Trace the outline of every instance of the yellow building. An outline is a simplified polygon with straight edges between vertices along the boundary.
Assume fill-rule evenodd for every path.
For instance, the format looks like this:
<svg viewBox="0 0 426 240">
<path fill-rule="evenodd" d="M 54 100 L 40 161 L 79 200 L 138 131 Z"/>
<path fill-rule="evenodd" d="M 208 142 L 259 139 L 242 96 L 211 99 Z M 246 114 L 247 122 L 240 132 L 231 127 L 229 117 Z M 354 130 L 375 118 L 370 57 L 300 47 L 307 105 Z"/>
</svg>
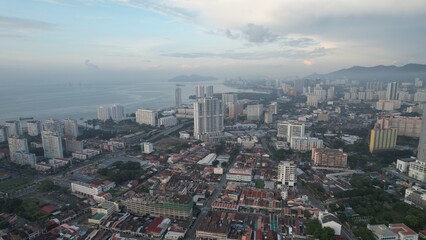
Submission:
<svg viewBox="0 0 426 240">
<path fill-rule="evenodd" d="M 383 129 L 379 128 L 375 128 L 371 130 L 370 135 L 370 144 L 369 148 L 371 153 L 384 150 L 391 150 L 395 148 L 397 139 L 398 129 L 394 128 Z"/>
</svg>

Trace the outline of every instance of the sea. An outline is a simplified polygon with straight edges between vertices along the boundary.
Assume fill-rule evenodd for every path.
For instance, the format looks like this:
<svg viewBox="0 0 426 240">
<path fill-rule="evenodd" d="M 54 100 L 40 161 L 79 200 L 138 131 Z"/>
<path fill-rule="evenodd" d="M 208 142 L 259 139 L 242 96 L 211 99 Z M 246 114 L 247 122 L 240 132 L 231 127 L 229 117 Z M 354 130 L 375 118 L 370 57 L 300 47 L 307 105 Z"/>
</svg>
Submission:
<svg viewBox="0 0 426 240">
<path fill-rule="evenodd" d="M 93 119 L 97 117 L 97 108 L 100 106 L 110 106 L 114 104 L 120 104 L 124 106 L 126 113 L 132 113 L 141 108 L 146 108 L 159 110 L 175 106 L 175 88 L 180 87 L 182 90 L 182 103 L 187 104 L 193 101 L 188 97 L 195 94 L 195 85 L 213 85 L 215 93 L 250 91 L 232 88 L 224 85 L 222 80 L 208 81 L 195 83 L 193 82 L 178 83 L 182 86 L 175 86 L 177 83 L 166 80 L 156 79 L 155 80 L 127 81 L 96 81 L 92 82 L 88 81 L 82 82 L 75 81 L 69 82 L 48 82 L 26 83 L 15 82 L 0 86 L 0 126 L 7 120 L 16 120 L 20 118 L 33 118 L 37 120 L 43 121 L 49 118 L 61 119 L 72 118 L 82 122 L 88 119 Z"/>
</svg>

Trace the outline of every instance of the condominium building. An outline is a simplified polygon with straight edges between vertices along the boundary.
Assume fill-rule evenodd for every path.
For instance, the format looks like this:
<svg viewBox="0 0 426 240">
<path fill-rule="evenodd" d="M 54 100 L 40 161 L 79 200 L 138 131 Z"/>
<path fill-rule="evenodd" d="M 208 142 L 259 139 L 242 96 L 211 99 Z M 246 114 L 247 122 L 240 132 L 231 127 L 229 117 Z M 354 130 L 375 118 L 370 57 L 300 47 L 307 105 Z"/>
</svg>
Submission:
<svg viewBox="0 0 426 240">
<path fill-rule="evenodd" d="M 398 84 L 395 82 L 391 82 L 387 84 L 386 99 L 389 100 L 397 100 L 398 98 Z"/>
<path fill-rule="evenodd" d="M 175 106 L 178 108 L 182 106 L 182 89 L 180 88 L 176 88 L 175 91 Z"/>
<path fill-rule="evenodd" d="M 68 152 L 75 153 L 79 153 L 83 152 L 83 143 L 84 142 L 73 139 L 65 139 L 65 151 Z"/>
<path fill-rule="evenodd" d="M 214 91 L 214 90 L 213 86 L 207 86 L 205 94 L 205 97 L 213 97 Z"/>
<path fill-rule="evenodd" d="M 317 96 L 313 94 L 308 94 L 307 96 L 307 100 L 306 104 L 309 106 L 315 107 L 316 108 L 318 107 L 318 103 L 319 101 L 318 96 Z"/>
<path fill-rule="evenodd" d="M 277 124 L 277 137 L 286 138 L 287 143 L 288 142 L 291 142 L 292 137 L 304 137 L 305 133 L 305 126 L 303 123 L 291 122 L 282 122 Z"/>
<path fill-rule="evenodd" d="M 238 99 L 238 95 L 235 93 L 223 93 L 222 96 L 222 100 L 225 106 L 227 107 L 232 103 L 236 103 Z"/>
<path fill-rule="evenodd" d="M 419 137 L 420 137 L 421 132 L 422 128 L 422 118 L 416 117 L 391 116 L 387 116 L 389 117 L 384 117 L 377 120 L 376 124 L 381 124 L 379 125 L 383 128 L 395 128 L 398 130 L 397 133 L 398 136 Z"/>
<path fill-rule="evenodd" d="M 422 128 L 419 143 L 418 148 L 418 152 L 417 159 L 421 161 L 426 162 L 426 120 L 424 120 L 422 123 Z M 423 119 L 425 119 L 426 119 L 426 104 L 423 104 Z"/>
<path fill-rule="evenodd" d="M 195 88 L 195 97 L 198 98 L 204 98 L 205 96 L 205 91 L 204 86 L 198 85 Z"/>
<path fill-rule="evenodd" d="M 136 112 L 136 122 L 140 124 L 144 124 L 154 126 L 158 125 L 157 124 L 156 120 L 157 116 L 157 112 L 155 110 L 143 109 L 138 109 Z"/>
<path fill-rule="evenodd" d="M 290 142 L 290 147 L 295 150 L 300 151 L 309 151 L 313 149 L 311 148 L 323 148 L 323 142 L 321 139 L 310 137 L 292 137 L 291 141 Z"/>
<path fill-rule="evenodd" d="M 49 118 L 51 119 L 46 120 L 43 125 L 43 130 L 45 131 L 49 131 L 53 132 L 62 137 L 65 133 L 65 126 L 64 122 L 55 119 Z"/>
<path fill-rule="evenodd" d="M 344 153 L 342 149 L 333 149 L 317 148 L 313 148 L 312 151 L 312 158 L 314 166 L 320 167 L 341 168 L 346 168 L 347 166 L 347 162 L 348 154 Z"/>
<path fill-rule="evenodd" d="M 42 134 L 42 141 L 44 152 L 44 156 L 47 158 L 63 158 L 63 152 L 62 141 L 61 136 L 54 132 L 50 131 L 43 131 Z"/>
<path fill-rule="evenodd" d="M 125 115 L 124 106 L 123 106 L 119 104 L 113 104 L 111 108 L 111 116 L 112 120 L 116 121 L 120 121 L 124 119 L 125 119 Z"/>
<path fill-rule="evenodd" d="M 296 171 L 297 167 L 294 161 L 281 161 L 278 166 L 278 174 L 277 181 L 283 183 L 281 184 L 289 186 L 293 186 L 296 184 L 297 180 Z"/>
<path fill-rule="evenodd" d="M 417 91 L 414 95 L 414 102 L 426 102 L 426 91 L 422 90 L 423 91 Z"/>
<path fill-rule="evenodd" d="M 11 161 L 19 165 L 28 165 L 33 168 L 36 166 L 36 155 L 31 153 L 23 152 L 18 152 L 14 153 L 13 157 L 11 157 Z"/>
<path fill-rule="evenodd" d="M 263 105 L 261 104 L 258 104 L 254 105 L 248 105 L 246 109 L 247 111 L 247 120 L 258 121 L 262 121 L 263 119 Z"/>
<path fill-rule="evenodd" d="M 36 136 L 40 135 L 42 130 L 41 123 L 40 121 L 36 120 L 30 120 L 32 121 L 27 121 L 27 127 L 28 135 L 31 136 Z"/>
<path fill-rule="evenodd" d="M 8 133 L 7 128 L 6 126 L 0 126 L 0 142 L 3 142 L 7 141 L 8 137 Z"/>
<path fill-rule="evenodd" d="M 27 139 L 17 136 L 12 136 L 8 138 L 9 153 L 10 151 L 11 158 L 13 158 L 14 153 L 18 152 L 22 152 L 26 153 L 29 151 Z"/>
<path fill-rule="evenodd" d="M 97 119 L 102 120 L 100 121 L 105 121 L 111 118 L 111 111 L 109 107 L 108 107 L 101 106 L 97 108 Z"/>
<path fill-rule="evenodd" d="M 422 161 L 418 159 L 414 162 L 411 162 L 409 166 L 409 170 L 408 175 L 413 178 L 417 180 L 422 182 L 426 182 L 426 161 Z"/>
<path fill-rule="evenodd" d="M 243 113 L 243 108 L 244 104 L 240 102 L 238 101 L 234 103 L 229 103 L 228 106 L 228 117 L 232 119 L 236 119 L 237 117 L 242 115 Z"/>
<path fill-rule="evenodd" d="M 78 125 L 77 120 L 68 118 L 64 120 L 64 128 L 65 136 L 69 138 L 77 138 L 79 133 L 78 129 Z"/>
<path fill-rule="evenodd" d="M 10 121 L 6 121 L 5 123 L 5 127 L 6 125 L 8 137 L 13 136 L 18 136 L 22 135 L 22 130 L 21 126 L 20 121 L 16 120 L 12 120 Z"/>
<path fill-rule="evenodd" d="M 216 98 L 201 98 L 196 102 L 194 104 L 194 138 L 205 141 L 216 141 L 220 140 L 223 136 L 224 124 L 224 109 L 223 102 Z"/>
<path fill-rule="evenodd" d="M 174 116 L 166 116 L 168 117 L 163 117 L 158 119 L 158 127 L 160 127 L 162 126 L 167 128 L 168 127 L 174 126 L 178 124 L 178 121 L 176 117 Z"/>
<path fill-rule="evenodd" d="M 379 151 L 391 150 L 395 149 L 397 138 L 398 133 L 398 129 L 394 128 L 386 128 L 380 125 L 381 124 L 376 124 L 375 128 L 373 128 L 370 132 L 370 141 L 369 148 L 371 153 Z"/>
<path fill-rule="evenodd" d="M 401 101 L 399 100 L 378 100 L 380 101 L 376 102 L 376 110 L 385 111 L 392 111 L 401 108 Z"/>
<path fill-rule="evenodd" d="M 188 219 L 192 217 L 192 213 L 193 203 L 192 197 L 188 195 L 183 195 L 177 194 L 170 196 L 163 195 L 153 196 L 149 194 L 145 193 L 141 193 L 129 198 L 122 200 L 122 203 L 126 209 L 127 212 L 135 214 L 140 216 L 149 215 L 159 217 L 166 217 L 180 219 Z"/>
</svg>

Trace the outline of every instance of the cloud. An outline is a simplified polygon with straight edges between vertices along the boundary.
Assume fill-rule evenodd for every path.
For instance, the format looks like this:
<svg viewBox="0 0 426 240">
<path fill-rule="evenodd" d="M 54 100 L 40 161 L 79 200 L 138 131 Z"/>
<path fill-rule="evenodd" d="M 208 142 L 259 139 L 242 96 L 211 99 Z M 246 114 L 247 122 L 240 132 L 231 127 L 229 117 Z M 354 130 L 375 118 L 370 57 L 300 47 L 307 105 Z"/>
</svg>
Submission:
<svg viewBox="0 0 426 240">
<path fill-rule="evenodd" d="M 239 60 L 258 60 L 278 58 L 297 59 L 312 58 L 324 56 L 329 53 L 332 49 L 319 48 L 311 50 L 299 50 L 291 49 L 276 51 L 269 51 L 247 52 L 230 52 L 232 51 L 221 53 L 201 52 L 185 53 L 181 53 L 177 52 L 168 54 L 164 54 L 161 56 L 180 58 L 213 58 L 225 58 Z"/>
<path fill-rule="evenodd" d="M 90 61 L 91 60 L 86 59 L 84 63 L 85 63 L 85 65 L 88 69 L 99 70 L 100 68 L 95 64 Z"/>
<path fill-rule="evenodd" d="M 305 59 L 304 58 L 303 63 L 305 66 L 310 66 L 314 64 L 315 62 L 313 60 Z"/>
<path fill-rule="evenodd" d="M 261 25 L 256 25 L 251 23 L 246 26 L 247 27 L 243 30 L 244 38 L 248 41 L 254 43 L 274 42 L 278 39 L 278 35 L 274 34 L 267 28 Z"/>
<path fill-rule="evenodd" d="M 22 31 L 35 31 L 33 30 L 42 31 L 53 31 L 57 29 L 56 25 L 41 21 L 29 19 L 12 17 L 0 16 L 0 30 Z"/>
</svg>

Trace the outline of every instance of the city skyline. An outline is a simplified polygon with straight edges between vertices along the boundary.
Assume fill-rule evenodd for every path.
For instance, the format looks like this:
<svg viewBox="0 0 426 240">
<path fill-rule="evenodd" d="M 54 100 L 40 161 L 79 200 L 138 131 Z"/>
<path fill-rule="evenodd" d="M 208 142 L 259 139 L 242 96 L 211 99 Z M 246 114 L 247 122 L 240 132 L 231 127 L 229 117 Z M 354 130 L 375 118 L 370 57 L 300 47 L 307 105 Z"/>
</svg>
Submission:
<svg viewBox="0 0 426 240">
<path fill-rule="evenodd" d="M 413 62 L 425 63 L 425 52 L 417 47 L 426 37 L 424 32 L 426 3 L 422 1 L 359 1 L 355 3 L 327 1 L 271 1 L 267 3 L 256 1 L 223 1 L 207 2 L 170 0 L 156 1 L 123 0 L 105 1 L 33 0 L 24 2 L 14 1 L 1 1 L 0 13 L 0 48 L 3 53 L 0 59 L 0 65 L 9 79 L 23 79 L 32 73 L 42 73 L 51 78 L 59 78 L 69 72 L 86 74 L 101 71 L 126 72 L 129 78 L 143 72 L 150 76 L 171 76 L 184 73 L 195 73 L 231 77 L 242 75 L 263 75 L 273 77 L 297 75 L 301 76 L 316 72 L 323 73 L 355 65 L 402 65 Z"/>
</svg>

